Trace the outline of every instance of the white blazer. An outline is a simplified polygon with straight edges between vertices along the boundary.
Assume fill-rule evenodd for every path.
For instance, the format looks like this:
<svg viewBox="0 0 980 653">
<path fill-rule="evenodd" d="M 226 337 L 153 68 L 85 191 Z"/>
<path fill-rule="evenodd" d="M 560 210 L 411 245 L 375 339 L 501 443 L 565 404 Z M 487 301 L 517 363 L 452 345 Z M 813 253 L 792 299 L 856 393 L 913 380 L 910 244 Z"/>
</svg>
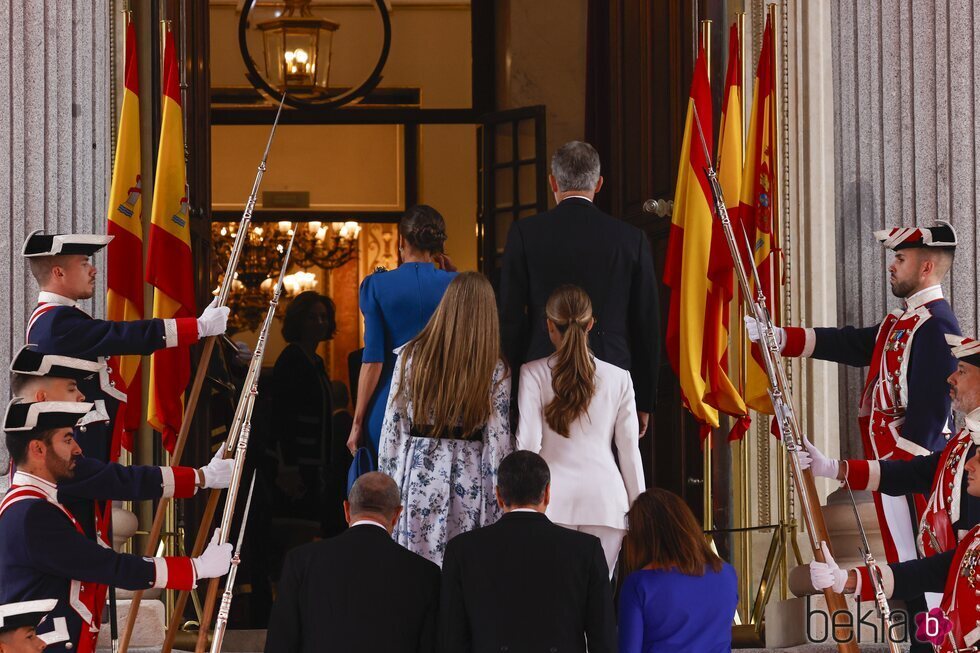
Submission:
<svg viewBox="0 0 980 653">
<path fill-rule="evenodd" d="M 596 389 L 585 414 L 579 416 L 570 426 L 567 439 L 550 428 L 544 416 L 545 408 L 555 396 L 552 386 L 550 358 L 542 358 L 523 365 L 520 372 L 517 448 L 540 453 L 551 469 L 551 501 L 546 514 L 553 522 L 571 526 L 603 526 L 625 530 L 625 516 L 634 499 L 645 489 L 644 474 L 638 445 L 639 431 L 632 380 L 628 371 L 596 359 Z M 614 441 L 618 452 L 619 469 L 611 449 Z"/>
</svg>

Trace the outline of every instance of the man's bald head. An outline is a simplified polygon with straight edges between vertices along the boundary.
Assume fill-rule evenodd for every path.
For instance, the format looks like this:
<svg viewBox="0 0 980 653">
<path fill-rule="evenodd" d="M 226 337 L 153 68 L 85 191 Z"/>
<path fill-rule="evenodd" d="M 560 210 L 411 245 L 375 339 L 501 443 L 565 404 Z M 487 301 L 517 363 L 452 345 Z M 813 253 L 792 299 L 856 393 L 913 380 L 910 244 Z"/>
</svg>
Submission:
<svg viewBox="0 0 980 653">
<path fill-rule="evenodd" d="M 381 472 L 370 472 L 360 476 L 352 486 L 348 499 L 350 517 L 355 520 L 359 515 L 371 515 L 382 516 L 388 520 L 394 519 L 401 506 L 401 500 L 399 488 L 392 478 Z"/>
</svg>

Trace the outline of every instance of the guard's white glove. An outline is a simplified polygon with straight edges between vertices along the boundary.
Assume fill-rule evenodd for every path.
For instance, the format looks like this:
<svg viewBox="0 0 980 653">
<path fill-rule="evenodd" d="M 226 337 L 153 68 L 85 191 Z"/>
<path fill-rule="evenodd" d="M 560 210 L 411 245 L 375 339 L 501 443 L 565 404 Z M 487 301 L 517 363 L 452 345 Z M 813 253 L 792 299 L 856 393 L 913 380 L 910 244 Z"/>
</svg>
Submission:
<svg viewBox="0 0 980 653">
<path fill-rule="evenodd" d="M 197 321 L 199 338 L 221 335 L 226 331 L 227 322 L 230 312 L 230 308 L 226 306 L 217 306 L 219 300 L 216 296 L 212 301 L 205 309 Z"/>
<path fill-rule="evenodd" d="M 204 488 L 219 489 L 223 489 L 229 487 L 234 469 L 234 458 L 221 459 L 222 450 L 219 450 L 207 465 L 200 469 L 204 477 Z"/>
<path fill-rule="evenodd" d="M 758 323 L 753 315 L 747 315 L 743 317 L 747 336 L 751 342 L 758 343 L 761 338 L 760 331 Z M 786 342 L 785 329 L 781 327 L 774 327 L 777 344 L 781 353 Z"/>
<path fill-rule="evenodd" d="M 192 560 L 198 579 L 207 578 L 215 578 L 223 576 L 229 571 L 233 552 L 232 543 L 219 544 L 219 529 L 216 529 L 209 545 L 200 556 Z"/>
<path fill-rule="evenodd" d="M 832 588 L 834 593 L 842 594 L 849 574 L 837 565 L 829 551 L 826 542 L 821 542 L 821 547 L 825 562 L 812 561 L 809 566 L 811 582 L 814 588 L 821 591 L 828 588 Z"/>
<path fill-rule="evenodd" d="M 807 439 L 804 437 L 803 441 L 806 452 L 799 452 L 799 458 L 802 469 L 811 468 L 815 476 L 836 479 L 838 475 L 840 466 L 840 461 L 836 459 L 831 459 L 826 456 Z M 805 458 L 806 464 L 803 463 Z"/>
</svg>

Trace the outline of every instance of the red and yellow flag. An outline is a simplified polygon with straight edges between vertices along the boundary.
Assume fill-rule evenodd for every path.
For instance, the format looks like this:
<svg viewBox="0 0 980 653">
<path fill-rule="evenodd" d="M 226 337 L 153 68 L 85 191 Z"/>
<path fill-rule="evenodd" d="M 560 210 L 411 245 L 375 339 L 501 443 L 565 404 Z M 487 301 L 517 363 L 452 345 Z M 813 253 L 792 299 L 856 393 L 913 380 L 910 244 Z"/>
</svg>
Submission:
<svg viewBox="0 0 980 653">
<path fill-rule="evenodd" d="M 774 56 L 772 25 L 767 17 L 756 76 L 749 130 L 747 139 L 740 200 L 739 217 L 753 249 L 753 261 L 774 322 L 778 323 L 778 290 L 779 282 L 777 266 L 778 246 L 778 201 L 775 168 L 775 147 L 778 142 L 775 131 Z M 757 348 L 752 347 L 753 356 L 747 357 L 745 399 L 748 406 L 759 412 L 773 414 L 773 409 L 768 394 L 768 378 L 759 358 Z"/>
<path fill-rule="evenodd" d="M 160 318 L 195 317 L 196 313 L 188 205 L 186 185 L 182 112 L 173 34 L 168 31 L 165 38 L 161 131 L 152 204 L 147 267 L 147 282 L 154 286 L 153 317 Z M 162 435 L 164 448 L 172 452 L 182 420 L 184 391 L 190 379 L 189 351 L 185 348 L 171 347 L 152 354 L 147 420 Z"/>
<path fill-rule="evenodd" d="M 744 402 L 728 376 L 729 308 L 733 294 L 734 268 L 726 237 L 720 221 L 716 218 L 712 223 L 711 250 L 708 273 L 710 283 L 705 322 L 712 326 L 705 332 L 704 355 L 708 362 L 706 368 L 708 372 L 705 402 L 723 412 L 733 415 L 743 415 L 747 412 Z M 740 47 L 737 27 L 733 24 L 730 31 L 728 66 L 725 83 L 719 134 L 718 177 L 730 216 L 736 215 L 741 181 L 743 149 L 741 103 L 742 93 Z"/>
<path fill-rule="evenodd" d="M 711 93 L 705 62 L 705 54 L 702 47 L 695 63 L 678 172 L 664 280 L 671 290 L 666 339 L 668 358 L 679 379 L 685 405 L 702 424 L 718 427 L 718 411 L 704 401 L 712 362 L 703 356 L 705 342 L 718 337 L 717 326 L 707 321 L 707 304 L 710 283 L 708 275 L 713 226 L 711 192 L 705 169 L 708 163 L 705 152 L 713 150 Z M 701 129 L 696 126 L 695 120 L 700 121 Z"/>
<path fill-rule="evenodd" d="M 143 319 L 143 280 L 138 273 L 143 267 L 142 257 L 143 241 L 141 179 L 141 156 L 138 69 L 135 26 L 130 19 L 126 29 L 125 84 L 119 123 L 112 182 L 108 200 L 107 233 L 114 237 L 107 247 L 107 319 L 114 321 L 130 321 Z M 115 422 L 110 454 L 112 460 L 118 460 L 121 445 L 132 451 L 134 434 L 141 424 L 142 412 L 141 356 L 123 356 L 110 362 L 111 377 L 117 389 L 128 395 L 127 403 L 120 406 Z"/>
</svg>

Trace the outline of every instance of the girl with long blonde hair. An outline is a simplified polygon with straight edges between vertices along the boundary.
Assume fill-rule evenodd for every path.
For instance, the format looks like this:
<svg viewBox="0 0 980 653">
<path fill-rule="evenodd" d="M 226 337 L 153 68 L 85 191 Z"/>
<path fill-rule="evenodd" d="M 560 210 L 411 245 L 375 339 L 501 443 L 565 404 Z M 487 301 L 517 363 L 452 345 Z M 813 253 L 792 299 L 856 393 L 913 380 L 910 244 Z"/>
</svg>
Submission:
<svg viewBox="0 0 980 653">
<path fill-rule="evenodd" d="M 495 473 L 500 460 L 514 448 L 509 427 L 510 380 L 506 364 L 501 360 L 499 326 L 494 292 L 487 278 L 476 272 L 461 273 L 451 282 L 431 319 L 420 334 L 400 349 L 382 428 L 379 467 L 400 485 L 404 509 L 393 536 L 407 548 L 441 565 L 446 542 L 456 535 L 496 521 L 500 514 L 494 494 Z"/>
<path fill-rule="evenodd" d="M 591 302 L 586 292 L 577 286 L 565 285 L 554 290 L 546 305 L 547 330 L 556 350 L 552 356 L 527 363 L 521 367 L 519 386 L 519 423 L 516 446 L 539 453 L 548 462 L 552 476 L 552 499 L 546 513 L 554 523 L 595 535 L 601 540 L 611 576 L 625 531 L 625 516 L 631 501 L 646 487 L 638 443 L 638 423 L 633 386 L 629 372 L 594 358 L 589 347 L 588 335 L 594 324 Z M 612 449 L 614 442 L 618 453 L 618 467 Z"/>
</svg>

